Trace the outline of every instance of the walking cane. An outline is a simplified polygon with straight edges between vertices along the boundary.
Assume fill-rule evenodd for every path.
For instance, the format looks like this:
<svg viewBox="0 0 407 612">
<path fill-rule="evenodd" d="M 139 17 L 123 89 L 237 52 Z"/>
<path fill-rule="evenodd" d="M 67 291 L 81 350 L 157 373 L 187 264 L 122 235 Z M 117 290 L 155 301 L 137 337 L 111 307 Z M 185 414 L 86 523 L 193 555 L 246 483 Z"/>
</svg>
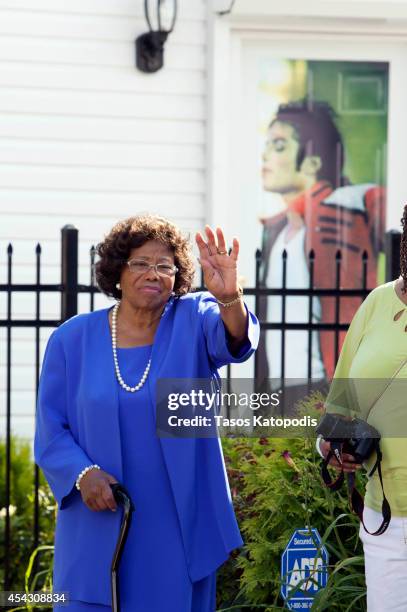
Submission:
<svg viewBox="0 0 407 612">
<path fill-rule="evenodd" d="M 119 483 L 115 483 L 110 485 L 115 499 L 118 504 L 123 505 L 123 517 L 119 535 L 112 561 L 111 568 L 111 581 L 112 603 L 112 612 L 120 612 L 119 586 L 117 572 L 121 556 L 131 523 L 131 518 L 134 506 L 129 494 L 123 485 Z"/>
</svg>

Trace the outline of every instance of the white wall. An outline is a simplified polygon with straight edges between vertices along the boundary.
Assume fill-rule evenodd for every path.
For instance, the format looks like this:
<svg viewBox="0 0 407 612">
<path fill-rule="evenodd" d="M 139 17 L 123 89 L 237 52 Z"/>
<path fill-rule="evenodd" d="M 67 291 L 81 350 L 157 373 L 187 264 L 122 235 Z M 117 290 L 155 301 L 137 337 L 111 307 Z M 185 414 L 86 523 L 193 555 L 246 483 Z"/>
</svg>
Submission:
<svg viewBox="0 0 407 612">
<path fill-rule="evenodd" d="M 0 283 L 6 282 L 6 247 L 11 241 L 14 248 L 13 282 L 35 282 L 35 244 L 40 241 L 43 252 L 42 281 L 52 283 L 60 282 L 60 227 L 71 222 L 80 230 L 80 282 L 89 282 L 88 252 L 91 245 L 99 241 L 117 219 L 147 210 L 167 216 L 190 232 L 200 229 L 205 219 L 206 59 L 207 13 L 205 0 L 180 0 L 177 24 L 166 45 L 164 70 L 152 75 L 143 74 L 135 68 L 134 38 L 148 29 L 142 11 L 142 0 L 0 0 Z M 13 332 L 12 377 L 13 392 L 12 399 L 13 429 L 31 437 L 34 423 L 34 362 L 33 331 L 17 328 Z M 0 329 L 0 435 L 4 432 L 6 370 L 5 329 Z M 29 318 L 33 316 L 34 296 L 26 294 L 13 294 L 13 317 Z M 59 318 L 60 301 L 55 296 L 42 299 L 42 318 Z M 5 295 L 0 295 L 0 317 L 4 317 L 6 304 Z M 88 310 L 88 301 L 81 300 L 81 310 Z M 49 334 L 49 329 L 42 331 L 43 345 Z M 108 302 L 99 299 L 97 308 Z"/>
</svg>

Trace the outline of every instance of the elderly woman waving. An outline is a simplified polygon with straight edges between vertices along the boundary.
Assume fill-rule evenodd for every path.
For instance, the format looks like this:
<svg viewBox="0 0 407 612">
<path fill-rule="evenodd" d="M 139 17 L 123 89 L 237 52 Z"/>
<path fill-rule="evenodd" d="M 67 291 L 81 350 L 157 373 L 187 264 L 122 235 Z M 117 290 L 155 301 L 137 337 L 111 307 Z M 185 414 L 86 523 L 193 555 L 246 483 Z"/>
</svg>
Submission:
<svg viewBox="0 0 407 612">
<path fill-rule="evenodd" d="M 205 238 L 197 232 L 196 239 L 207 292 L 190 292 L 194 269 L 190 245 L 176 226 L 159 216 L 141 215 L 118 222 L 98 246 L 97 281 L 101 291 L 117 300 L 113 307 L 72 317 L 52 333 L 46 348 L 39 388 L 34 451 L 37 464 L 42 468 L 58 503 L 54 565 L 54 591 L 69 591 L 71 603 L 65 608 L 71 612 L 107 612 L 110 608 L 110 565 L 121 523 L 110 485 L 118 481 L 126 487 L 136 507 L 119 571 L 122 612 L 214 612 L 216 603 L 216 569 L 228 558 L 230 551 L 242 544 L 231 501 L 219 438 L 185 439 L 157 438 L 155 427 L 155 385 L 160 378 L 209 378 L 224 364 L 246 361 L 257 347 L 259 332 L 258 320 L 245 306 L 237 279 L 238 242 L 235 238 L 229 256 L 222 229 L 205 228 Z"/>
</svg>

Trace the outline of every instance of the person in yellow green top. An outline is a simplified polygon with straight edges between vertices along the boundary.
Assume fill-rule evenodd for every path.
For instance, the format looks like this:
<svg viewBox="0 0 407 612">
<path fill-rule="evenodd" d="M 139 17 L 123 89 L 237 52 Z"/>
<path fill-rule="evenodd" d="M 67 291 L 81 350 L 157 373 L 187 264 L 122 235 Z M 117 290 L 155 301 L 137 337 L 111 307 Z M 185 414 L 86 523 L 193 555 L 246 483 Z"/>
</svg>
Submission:
<svg viewBox="0 0 407 612">
<path fill-rule="evenodd" d="M 400 262 L 401 275 L 398 279 L 375 288 L 360 306 L 351 323 L 342 348 L 326 403 L 327 412 L 363 418 L 380 432 L 381 438 L 383 484 L 386 496 L 390 504 L 392 517 L 388 528 L 381 536 L 374 536 L 367 533 L 361 524 L 360 535 L 364 549 L 368 612 L 407 612 L 407 208 L 406 204 L 403 211 Z M 364 521 L 369 531 L 376 531 L 382 520 L 381 508 L 383 496 L 377 469 L 368 481 L 365 497 Z M 350 454 L 343 454 L 343 467 L 345 472 L 351 472 L 361 467 Z M 330 442 L 319 440 L 320 453 L 326 458 L 330 449 Z M 373 456 L 364 467 L 370 469 L 376 460 Z M 338 462 L 333 457 L 330 462 L 334 467 L 339 468 Z"/>
</svg>

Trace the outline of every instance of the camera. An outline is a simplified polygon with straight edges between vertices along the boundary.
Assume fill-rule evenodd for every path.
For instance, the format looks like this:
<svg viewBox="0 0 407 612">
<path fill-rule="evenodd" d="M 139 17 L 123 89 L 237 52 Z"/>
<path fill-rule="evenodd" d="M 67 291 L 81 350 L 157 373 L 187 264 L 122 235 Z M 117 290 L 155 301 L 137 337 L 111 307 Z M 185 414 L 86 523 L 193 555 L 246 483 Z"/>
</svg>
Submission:
<svg viewBox="0 0 407 612">
<path fill-rule="evenodd" d="M 334 445 L 342 444 L 342 451 L 354 455 L 356 463 L 362 463 L 368 459 L 376 448 L 381 434 L 372 426 L 360 419 L 346 420 L 337 415 L 331 414 L 326 414 L 322 419 L 319 424 L 316 431 L 318 435 L 322 435 L 325 440 L 335 444 Z"/>
</svg>

